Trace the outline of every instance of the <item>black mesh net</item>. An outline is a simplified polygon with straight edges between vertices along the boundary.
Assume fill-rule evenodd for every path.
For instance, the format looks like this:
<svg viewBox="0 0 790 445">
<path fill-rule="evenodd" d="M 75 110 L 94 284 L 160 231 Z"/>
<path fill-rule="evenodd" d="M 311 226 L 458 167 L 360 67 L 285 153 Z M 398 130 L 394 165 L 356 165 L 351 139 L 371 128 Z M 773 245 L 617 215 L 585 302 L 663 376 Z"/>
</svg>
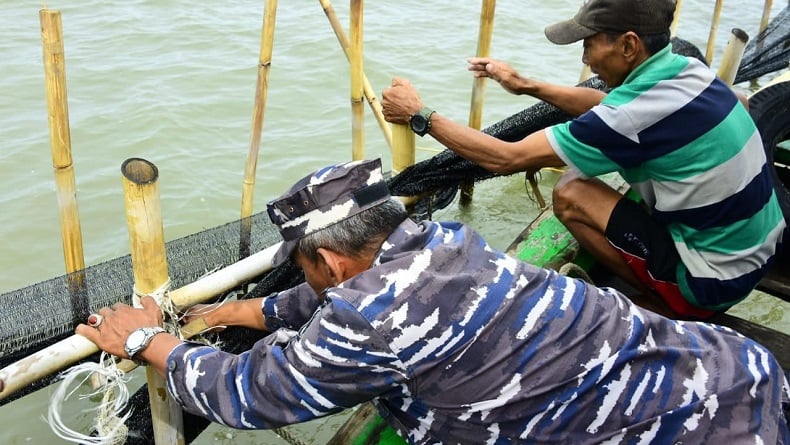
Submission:
<svg viewBox="0 0 790 445">
<path fill-rule="evenodd" d="M 779 14 L 772 19 L 764 31 L 755 38 L 750 40 L 747 44 L 734 82 L 738 83 L 755 79 L 759 77 L 788 67 L 790 63 L 790 6 L 786 6 Z"/>
</svg>

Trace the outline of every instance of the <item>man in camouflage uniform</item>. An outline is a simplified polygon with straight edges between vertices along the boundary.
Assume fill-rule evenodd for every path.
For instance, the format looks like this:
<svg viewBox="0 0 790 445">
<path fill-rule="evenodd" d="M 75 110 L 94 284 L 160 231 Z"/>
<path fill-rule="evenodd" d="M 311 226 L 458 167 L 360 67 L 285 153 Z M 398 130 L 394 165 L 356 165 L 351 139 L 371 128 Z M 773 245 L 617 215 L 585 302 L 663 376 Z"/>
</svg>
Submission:
<svg viewBox="0 0 790 445">
<path fill-rule="evenodd" d="M 189 411 L 235 428 L 264 429 L 302 422 L 373 400 L 384 418 L 408 441 L 415 444 L 554 443 L 687 443 L 756 444 L 790 443 L 781 404 L 789 391 L 780 366 L 766 349 L 728 329 L 704 323 L 674 321 L 639 308 L 613 289 L 602 289 L 517 260 L 491 248 L 477 233 L 460 223 L 413 222 L 400 204 L 389 196 L 378 160 L 337 164 L 308 175 L 283 196 L 269 203 L 269 214 L 285 239 L 275 259 L 276 264 L 290 257 L 305 271 L 306 283 L 263 299 L 235 301 L 201 312 L 210 326 L 245 325 L 274 332 L 238 356 L 159 332 L 134 358 L 144 360 L 165 375 L 170 393 Z M 143 310 L 122 306 L 100 310 L 103 321 L 95 328 L 81 324 L 76 330 L 109 352 L 125 358 L 124 341 L 139 327 L 160 326 L 161 315 L 153 300 L 146 296 Z"/>
</svg>

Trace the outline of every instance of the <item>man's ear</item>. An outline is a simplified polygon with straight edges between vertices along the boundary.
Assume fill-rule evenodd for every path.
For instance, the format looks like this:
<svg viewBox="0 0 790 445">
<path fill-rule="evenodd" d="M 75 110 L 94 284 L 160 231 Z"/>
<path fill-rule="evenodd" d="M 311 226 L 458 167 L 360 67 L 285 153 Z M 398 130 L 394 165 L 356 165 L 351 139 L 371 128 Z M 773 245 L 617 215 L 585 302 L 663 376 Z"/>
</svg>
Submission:
<svg viewBox="0 0 790 445">
<path fill-rule="evenodd" d="M 317 252 L 323 261 L 324 272 L 330 277 L 333 285 L 336 285 L 345 280 L 345 271 L 347 268 L 347 257 L 330 250 L 322 247 L 317 249 Z"/>
<path fill-rule="evenodd" d="M 637 34 L 632 31 L 629 31 L 621 36 L 622 40 L 622 53 L 625 58 L 630 61 L 637 57 L 639 55 L 642 44 L 641 40 Z"/>
</svg>

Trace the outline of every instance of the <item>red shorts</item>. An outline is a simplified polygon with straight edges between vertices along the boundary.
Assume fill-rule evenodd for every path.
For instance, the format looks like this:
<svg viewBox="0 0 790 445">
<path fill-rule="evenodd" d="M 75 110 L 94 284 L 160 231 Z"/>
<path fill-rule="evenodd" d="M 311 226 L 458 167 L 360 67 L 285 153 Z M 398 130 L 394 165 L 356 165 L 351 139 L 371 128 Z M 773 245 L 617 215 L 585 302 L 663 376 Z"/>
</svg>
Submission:
<svg viewBox="0 0 790 445">
<path fill-rule="evenodd" d="M 680 316 L 699 319 L 709 318 L 718 312 L 696 307 L 686 300 L 681 293 L 677 283 L 676 272 L 680 259 L 673 241 L 666 228 L 655 222 L 639 204 L 627 198 L 623 198 L 616 204 L 606 228 L 605 236 L 617 250 L 641 282 L 656 292 L 669 307 Z"/>
</svg>

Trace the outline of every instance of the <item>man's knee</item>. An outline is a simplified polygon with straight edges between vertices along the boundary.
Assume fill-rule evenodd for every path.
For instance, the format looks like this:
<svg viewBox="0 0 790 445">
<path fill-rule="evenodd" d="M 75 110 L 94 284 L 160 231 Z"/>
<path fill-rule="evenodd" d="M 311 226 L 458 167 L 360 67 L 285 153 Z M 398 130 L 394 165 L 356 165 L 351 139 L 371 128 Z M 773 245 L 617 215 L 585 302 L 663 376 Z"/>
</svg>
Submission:
<svg viewBox="0 0 790 445">
<path fill-rule="evenodd" d="M 566 220 L 574 207 L 574 203 L 578 201 L 583 195 L 583 190 L 586 188 L 584 179 L 576 172 L 568 169 L 560 178 L 555 185 L 552 194 L 552 201 L 554 213 L 561 221 Z"/>
</svg>

